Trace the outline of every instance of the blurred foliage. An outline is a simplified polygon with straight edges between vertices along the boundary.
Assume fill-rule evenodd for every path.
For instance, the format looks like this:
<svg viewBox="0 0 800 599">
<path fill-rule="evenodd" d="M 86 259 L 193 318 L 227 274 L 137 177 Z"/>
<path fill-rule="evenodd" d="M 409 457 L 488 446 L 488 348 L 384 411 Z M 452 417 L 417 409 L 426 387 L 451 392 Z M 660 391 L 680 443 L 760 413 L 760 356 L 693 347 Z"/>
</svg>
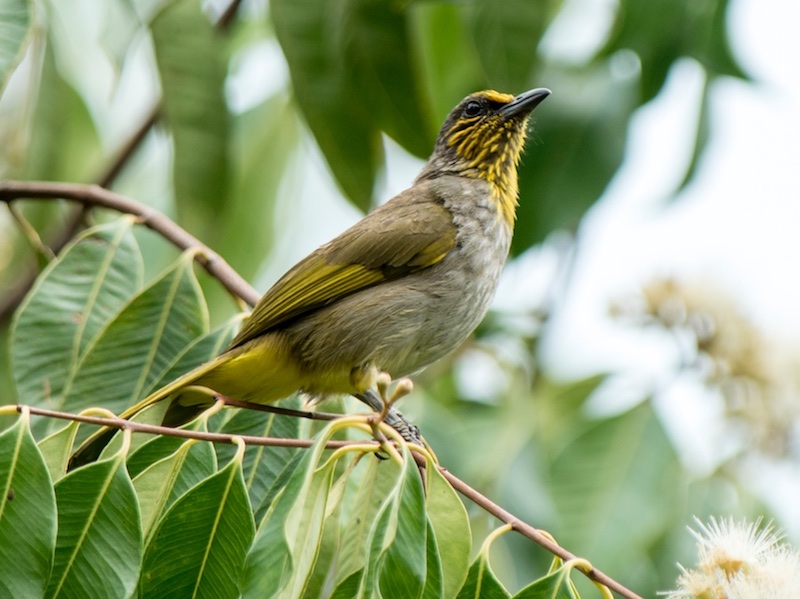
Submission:
<svg viewBox="0 0 800 599">
<path fill-rule="evenodd" d="M 20 57 L 24 42 L 31 24 L 31 4 L 24 0 L 3 1 L 0 5 L 0 90 L 4 86 Z"/>
<path fill-rule="evenodd" d="M 180 0 L 166 6 L 153 21 L 150 28 L 162 90 L 162 107 L 165 123 L 171 132 L 174 149 L 173 181 L 179 219 L 193 230 L 210 234 L 217 229 L 212 226 L 218 213 L 223 212 L 229 188 L 229 118 L 224 96 L 224 85 L 227 67 L 225 40 L 217 34 L 194 0 Z"/>
<path fill-rule="evenodd" d="M 520 172 L 520 209 L 513 250 L 517 255 L 542 243 L 554 230 L 575 230 L 588 209 L 599 198 L 624 159 L 629 122 L 637 109 L 657 96 L 676 62 L 689 57 L 706 70 L 705 92 L 701 99 L 684 184 L 691 178 L 708 139 L 708 90 L 718 76 L 744 76 L 729 49 L 726 0 L 619 0 L 593 46 L 571 55 L 553 49 L 552 36 L 565 35 L 564 20 L 581 18 L 562 0 L 465 1 L 281 0 L 243 2 L 231 21 L 221 18 L 226 5 L 185 0 L 108 0 L 102 7 L 78 0 L 0 0 L 0 178 L 87 181 L 103 180 L 122 152 L 124 165 L 110 186 L 164 211 L 211 246 L 248 279 L 268 271 L 297 239 L 297 221 L 325 218 L 325 210 L 297 214 L 299 190 L 313 192 L 315 205 L 328 207 L 338 192 L 303 186 L 314 166 L 309 140 L 318 148 L 344 200 L 364 211 L 382 197 L 387 136 L 414 157 L 425 158 L 446 113 L 466 94 L 488 86 L 514 93 L 542 85 L 553 89 L 553 96 L 539 108 Z M 498 319 L 480 330 L 477 343 L 424 375 L 407 409 L 448 468 L 647 597 L 672 586 L 685 521 L 719 507 L 733 493 L 725 477 L 695 480 L 683 467 L 653 405 L 647 402 L 612 415 L 597 416 L 586 405 L 605 376 L 569 383 L 550 382 L 537 366 L 537 326 L 519 328 Z M 104 280 L 119 291 L 111 305 L 76 308 L 118 323 L 106 332 L 90 324 L 66 346 L 50 342 L 57 329 L 65 336 L 75 332 L 40 309 L 31 329 L 25 310 L 16 317 L 17 343 L 7 351 L 7 323 L 0 325 L 2 402 L 48 403 L 64 385 L 71 389 L 56 398 L 65 410 L 103 403 L 91 393 L 97 379 L 114 388 L 115 410 L 174 368 L 215 349 L 228 332 L 231 303 L 212 281 L 199 290 L 189 268 L 159 274 L 176 256 L 161 240 L 136 233 L 136 252 L 127 232 L 120 239 Z M 121 331 L 137 330 L 148 344 L 157 341 L 138 328 L 157 305 L 158 285 L 182 281 L 191 304 L 177 307 L 187 321 L 159 340 L 174 353 L 146 376 L 111 372 L 102 357 L 128 354 Z M 517 588 L 545 572 L 550 556 L 508 534 L 495 544 L 493 566 L 507 587 Z M 28 240 L 6 216 L 0 217 L 0 305 L 36 265 Z M 99 270 L 84 272 L 73 248 L 61 257 L 61 270 L 45 269 L 26 305 L 30 311 L 41 297 L 69 302 L 73 282 L 97 283 Z M 466 394 L 457 368 L 466 355 L 477 350 L 504 381 L 488 399 Z M 208 455 L 192 456 L 197 472 L 180 489 L 201 495 L 236 479 L 230 452 L 218 464 Z M 246 490 L 259 519 L 272 498 L 265 482 L 281 476 L 248 454 L 242 459 Z M 22 204 L 21 211 L 50 243 L 64 229 L 74 206 Z M 127 510 L 133 495 L 113 461 L 92 477 L 113 476 Z M 129 153 L 127 144 L 155 105 L 160 107 L 157 123 Z M 482 540 L 496 524 L 471 509 L 473 533 Z M 99 211 L 88 218 L 111 235 L 121 224 L 102 225 L 110 216 Z M 144 561 L 158 576 L 156 560 L 169 544 L 151 548 Z M 66 480 L 55 487 L 56 499 L 72 497 L 76 485 Z M 236 422 L 235 430 L 256 430 L 265 423 Z M 322 588 L 322 570 L 309 573 L 309 584 Z M 131 472 L 137 493 L 154 492 Z M 174 532 L 175 523 L 165 516 L 158 527 Z M 41 535 L 42 543 L 56 542 L 49 527 Z M 133 585 L 136 573 L 126 572 L 122 587 Z M 33 419 L 38 436 L 49 423 Z M 93 379 L 76 376 L 78 362 Z M 13 376 L 5 354 L 14 353 Z M 139 303 L 118 299 L 136 293 Z"/>
</svg>

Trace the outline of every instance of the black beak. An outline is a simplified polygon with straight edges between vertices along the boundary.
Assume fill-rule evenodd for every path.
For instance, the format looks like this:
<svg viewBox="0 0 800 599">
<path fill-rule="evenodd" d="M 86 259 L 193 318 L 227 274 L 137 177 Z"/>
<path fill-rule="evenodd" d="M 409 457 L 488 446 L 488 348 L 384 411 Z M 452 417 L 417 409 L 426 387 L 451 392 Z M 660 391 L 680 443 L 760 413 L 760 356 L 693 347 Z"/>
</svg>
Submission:
<svg viewBox="0 0 800 599">
<path fill-rule="evenodd" d="M 508 118 L 521 115 L 527 115 L 547 97 L 552 93 L 548 88 L 537 88 L 525 92 L 516 96 L 513 100 L 504 106 L 499 110 L 499 114 L 505 118 Z"/>
</svg>

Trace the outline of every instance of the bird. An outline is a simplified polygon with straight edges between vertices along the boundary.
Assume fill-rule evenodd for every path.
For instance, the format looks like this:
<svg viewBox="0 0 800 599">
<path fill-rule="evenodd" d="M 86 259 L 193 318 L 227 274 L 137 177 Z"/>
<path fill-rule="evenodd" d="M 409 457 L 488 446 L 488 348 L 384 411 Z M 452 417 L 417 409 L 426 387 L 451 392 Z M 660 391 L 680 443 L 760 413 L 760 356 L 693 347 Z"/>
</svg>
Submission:
<svg viewBox="0 0 800 599">
<path fill-rule="evenodd" d="M 377 377 L 384 372 L 395 378 L 413 374 L 457 349 L 477 327 L 489 309 L 510 249 L 518 203 L 518 165 L 528 131 L 530 113 L 552 92 L 541 87 L 515 95 L 488 90 L 470 94 L 452 109 L 441 128 L 431 155 L 410 187 L 367 214 L 348 229 L 301 260 L 266 291 L 227 348 L 216 357 L 163 386 L 120 415 L 127 419 L 152 404 L 171 398 L 172 426 L 190 421 L 204 407 L 181 401 L 181 396 L 200 386 L 236 400 L 265 405 L 299 392 L 321 399 L 334 395 L 352 394 L 379 411 L 383 405 L 375 392 Z M 70 469 L 97 459 L 113 434 L 113 429 L 101 429 L 80 446 L 70 459 Z"/>
</svg>

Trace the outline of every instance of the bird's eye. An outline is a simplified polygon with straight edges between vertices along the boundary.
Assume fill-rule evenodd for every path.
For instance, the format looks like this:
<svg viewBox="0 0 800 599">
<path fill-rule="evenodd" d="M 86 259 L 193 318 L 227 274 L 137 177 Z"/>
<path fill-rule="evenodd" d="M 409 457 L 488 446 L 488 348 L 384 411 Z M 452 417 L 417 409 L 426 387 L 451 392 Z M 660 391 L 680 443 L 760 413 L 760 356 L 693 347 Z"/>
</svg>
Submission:
<svg viewBox="0 0 800 599">
<path fill-rule="evenodd" d="M 465 104 L 463 112 L 465 116 L 470 118 L 478 116 L 482 111 L 482 105 L 479 101 L 475 100 L 471 100 Z"/>
</svg>

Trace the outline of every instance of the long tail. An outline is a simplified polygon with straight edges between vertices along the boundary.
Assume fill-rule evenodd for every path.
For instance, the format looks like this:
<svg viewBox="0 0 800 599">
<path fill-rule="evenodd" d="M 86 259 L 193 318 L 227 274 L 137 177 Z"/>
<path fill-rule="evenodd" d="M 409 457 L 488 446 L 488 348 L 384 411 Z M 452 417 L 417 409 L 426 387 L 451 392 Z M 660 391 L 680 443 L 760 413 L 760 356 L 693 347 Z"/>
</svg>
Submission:
<svg viewBox="0 0 800 599">
<path fill-rule="evenodd" d="M 148 407 L 169 397 L 181 390 L 198 382 L 198 380 L 218 366 L 225 357 L 223 355 L 201 365 L 155 391 L 133 406 L 127 409 L 121 414 L 120 418 L 129 419 Z M 118 429 L 104 427 L 88 438 L 73 454 L 68 463 L 68 471 L 96 460 Z M 182 422 L 171 422 L 170 424 L 176 426 L 192 419 L 192 417 L 205 408 L 197 405 L 196 409 L 187 410 Z"/>
</svg>

